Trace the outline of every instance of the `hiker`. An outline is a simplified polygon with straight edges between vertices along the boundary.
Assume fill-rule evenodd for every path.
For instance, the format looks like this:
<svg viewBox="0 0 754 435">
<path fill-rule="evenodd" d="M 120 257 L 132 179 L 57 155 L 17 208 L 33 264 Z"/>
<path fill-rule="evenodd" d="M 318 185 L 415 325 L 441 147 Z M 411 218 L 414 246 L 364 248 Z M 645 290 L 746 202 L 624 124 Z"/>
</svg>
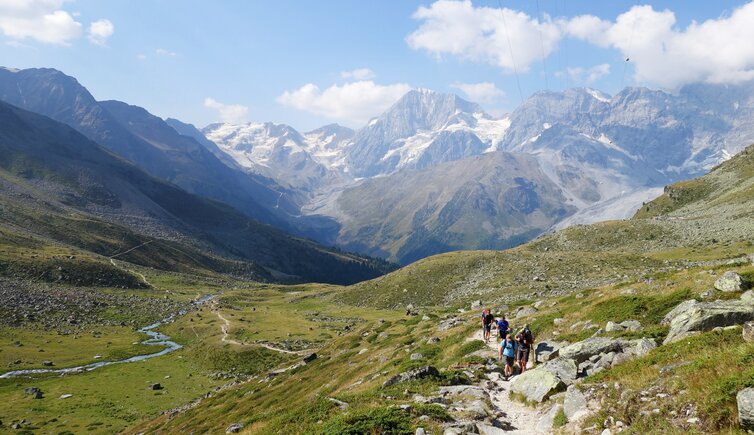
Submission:
<svg viewBox="0 0 754 435">
<path fill-rule="evenodd" d="M 492 325 L 495 320 L 489 309 L 483 310 L 481 318 L 483 331 L 483 338 L 486 343 L 489 341 Z"/>
<path fill-rule="evenodd" d="M 529 358 L 530 352 L 532 348 L 533 342 L 533 336 L 530 329 L 527 323 L 522 330 L 516 335 L 516 340 L 518 343 L 518 360 L 520 371 L 522 374 L 526 371 L 527 365 Z"/>
<path fill-rule="evenodd" d="M 509 327 L 509 323 L 506 316 L 502 316 L 496 323 L 497 323 L 498 334 L 500 339 L 505 339 L 508 334 L 507 332 Z"/>
<path fill-rule="evenodd" d="M 505 357 L 504 378 L 506 381 L 513 375 L 516 351 L 518 349 L 518 345 L 516 341 L 512 339 L 511 335 L 507 334 L 504 339 L 501 343 L 499 351 L 499 359 L 501 360 Z"/>
</svg>

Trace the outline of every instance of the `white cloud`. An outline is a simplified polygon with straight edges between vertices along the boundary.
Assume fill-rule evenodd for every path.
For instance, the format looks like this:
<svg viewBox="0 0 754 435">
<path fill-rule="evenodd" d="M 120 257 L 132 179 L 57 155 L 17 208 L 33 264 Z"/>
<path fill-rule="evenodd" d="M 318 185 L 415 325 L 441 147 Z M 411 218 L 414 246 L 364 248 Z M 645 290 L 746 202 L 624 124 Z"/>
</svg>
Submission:
<svg viewBox="0 0 754 435">
<path fill-rule="evenodd" d="M 136 57 L 139 60 L 146 60 L 147 58 L 147 56 L 145 54 L 141 53 L 139 54 L 137 54 Z"/>
<path fill-rule="evenodd" d="M 162 48 L 159 48 L 155 50 L 155 54 L 159 56 L 172 57 L 176 57 L 178 54 L 175 52 L 167 50 Z"/>
<path fill-rule="evenodd" d="M 625 58 L 629 58 L 635 72 L 635 79 L 639 82 L 647 82 L 667 88 L 676 88 L 685 84 L 697 82 L 733 83 L 754 78 L 754 44 L 750 43 L 754 38 L 754 1 L 735 9 L 732 13 L 699 23 L 694 21 L 684 29 L 677 28 L 675 15 L 671 10 L 656 11 L 650 6 L 635 6 L 617 17 L 614 22 L 603 20 L 593 16 L 579 16 L 563 24 L 569 35 L 584 40 L 601 47 L 609 47 L 619 50 Z"/>
<path fill-rule="evenodd" d="M 88 37 L 91 42 L 95 44 L 103 46 L 106 45 L 107 40 L 114 32 L 114 26 L 111 21 L 106 19 L 102 19 L 91 23 L 88 30 Z"/>
<path fill-rule="evenodd" d="M 375 77 L 375 73 L 371 69 L 367 68 L 361 68 L 348 71 L 344 71 L 340 73 L 341 78 L 348 80 L 352 80 L 357 81 L 373 79 Z"/>
<path fill-rule="evenodd" d="M 505 8 L 477 7 L 473 6 L 470 0 L 457 1 L 449 0 L 439 0 L 428 7 L 421 6 L 412 17 L 423 22 L 420 27 L 406 38 L 408 45 L 415 50 L 425 50 L 438 57 L 447 54 L 471 61 L 487 63 L 501 68 L 507 71 L 526 71 L 531 64 L 554 51 L 562 35 L 559 26 L 548 19 L 541 21 L 521 12 Z"/>
<path fill-rule="evenodd" d="M 358 81 L 339 85 L 332 85 L 323 91 L 317 85 L 309 83 L 295 90 L 285 92 L 276 99 L 280 104 L 329 118 L 352 124 L 362 124 L 381 113 L 411 89 L 407 84 L 378 85 L 371 81 Z"/>
<path fill-rule="evenodd" d="M 498 88 L 494 83 L 488 82 L 482 82 L 480 83 L 456 83 L 450 86 L 452 87 L 461 90 L 471 101 L 484 104 L 491 104 L 500 100 L 505 94 L 502 90 Z"/>
<path fill-rule="evenodd" d="M 2 0 L 0 4 L 0 31 L 7 37 L 18 40 L 33 39 L 40 42 L 61 45 L 68 45 L 74 40 L 80 37 L 82 33 L 82 24 L 77 22 L 71 14 L 61 9 L 63 5 L 64 0 Z"/>
<path fill-rule="evenodd" d="M 224 104 L 212 98 L 207 97 L 204 101 L 204 106 L 217 111 L 221 120 L 226 123 L 237 124 L 242 123 L 245 121 L 248 114 L 248 107 L 237 104 L 227 105 L 229 104 Z"/>
<path fill-rule="evenodd" d="M 565 69 L 567 70 L 557 72 L 556 76 L 562 77 L 567 75 L 573 82 L 580 83 L 591 84 L 610 73 L 610 65 L 605 63 L 605 64 L 596 65 L 590 68 L 576 67 L 570 67 Z"/>
</svg>

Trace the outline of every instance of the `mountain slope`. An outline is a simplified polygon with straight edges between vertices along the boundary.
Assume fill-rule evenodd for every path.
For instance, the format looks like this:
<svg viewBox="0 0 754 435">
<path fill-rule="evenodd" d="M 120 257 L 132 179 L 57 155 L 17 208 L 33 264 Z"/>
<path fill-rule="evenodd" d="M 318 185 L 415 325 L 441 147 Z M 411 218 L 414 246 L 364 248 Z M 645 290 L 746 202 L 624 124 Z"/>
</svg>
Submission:
<svg viewBox="0 0 754 435">
<path fill-rule="evenodd" d="M 101 104 L 81 85 L 73 78 L 53 69 L 29 69 L 17 71 L 1 68 L 0 73 L 0 99 L 23 108 L 49 117 L 70 126 L 119 155 L 134 163 L 153 176 L 172 182 L 192 192 L 230 204 L 247 214 L 262 221 L 286 228 L 285 216 L 276 206 L 280 197 L 277 186 L 268 179 L 258 179 L 228 167 L 194 140 L 178 134 L 163 122 L 142 109 L 112 102 Z"/>
<path fill-rule="evenodd" d="M 291 237 L 272 227 L 256 222 L 226 205 L 197 196 L 149 176 L 68 127 L 44 117 L 0 102 L 0 147 L 3 157 L 0 162 L 7 185 L 3 197 L 14 202 L 14 206 L 26 213 L 10 213 L 4 220 L 32 234 L 37 234 L 104 255 L 111 255 L 119 250 L 111 241 L 114 231 L 100 221 L 104 220 L 129 228 L 129 238 L 133 239 L 140 233 L 143 242 L 154 238 L 189 245 L 187 252 L 206 252 L 211 255 L 229 257 L 234 260 L 252 262 L 268 269 L 271 274 L 300 280 L 345 283 L 377 276 L 385 265 L 352 255 L 331 251 L 310 241 Z M 96 218 L 90 228 L 96 234 L 69 234 L 50 227 L 58 219 L 65 219 L 72 211 Z M 103 225 L 111 235 L 101 234 L 101 243 L 80 241 L 90 237 L 96 240 Z M 127 258 L 144 265 L 144 259 L 137 254 Z M 24 216 L 37 216 L 32 221 Z"/>
<path fill-rule="evenodd" d="M 429 169 L 400 171 L 390 176 L 370 179 L 344 191 L 339 197 L 334 215 L 341 214 L 344 223 L 337 241 L 343 246 L 396 260 L 404 264 L 437 253 L 461 249 L 501 249 L 517 245 L 535 236 L 574 211 L 573 207 L 567 206 L 560 190 L 541 170 L 536 159 L 530 156 L 496 152 L 472 158 L 450 162 Z"/>
</svg>

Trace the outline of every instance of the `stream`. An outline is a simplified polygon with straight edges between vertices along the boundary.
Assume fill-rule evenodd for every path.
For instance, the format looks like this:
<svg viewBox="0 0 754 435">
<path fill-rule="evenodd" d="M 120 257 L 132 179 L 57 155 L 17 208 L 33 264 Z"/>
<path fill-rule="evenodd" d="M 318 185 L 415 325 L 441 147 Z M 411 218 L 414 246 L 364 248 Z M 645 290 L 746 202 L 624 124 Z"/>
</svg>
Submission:
<svg viewBox="0 0 754 435">
<path fill-rule="evenodd" d="M 102 361 L 80 366 L 60 369 L 38 369 L 18 370 L 5 373 L 0 375 L 0 379 L 5 379 L 23 376 L 42 374 L 56 373 L 62 376 L 67 374 L 88 372 L 98 368 L 116 364 L 130 363 L 148 360 L 168 354 L 182 348 L 181 345 L 171 340 L 171 337 L 156 331 L 157 327 L 173 322 L 176 318 L 186 314 L 189 310 L 182 310 L 177 313 L 171 315 L 157 322 L 137 330 L 149 336 L 149 338 L 141 342 L 141 344 L 153 346 L 164 346 L 165 348 L 158 352 L 133 356 L 126 359 L 114 361 Z M 193 307 L 197 307 L 213 299 L 216 295 L 206 295 L 192 302 Z"/>
</svg>

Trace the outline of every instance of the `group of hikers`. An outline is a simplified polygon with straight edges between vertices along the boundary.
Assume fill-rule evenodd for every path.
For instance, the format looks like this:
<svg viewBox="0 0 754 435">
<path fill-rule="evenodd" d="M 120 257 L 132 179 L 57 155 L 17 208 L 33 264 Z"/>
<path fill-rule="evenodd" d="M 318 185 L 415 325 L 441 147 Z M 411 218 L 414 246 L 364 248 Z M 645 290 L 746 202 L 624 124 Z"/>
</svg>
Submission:
<svg viewBox="0 0 754 435">
<path fill-rule="evenodd" d="M 499 339 L 501 340 L 498 352 L 498 358 L 501 360 L 505 359 L 504 377 L 507 381 L 514 373 L 514 365 L 517 363 L 520 369 L 520 373 L 524 373 L 533 347 L 534 337 L 527 323 L 519 332 L 512 334 L 513 329 L 504 315 L 497 320 L 488 308 L 482 311 L 481 319 L 483 332 L 483 336 L 485 343 L 489 342 L 493 326 L 497 328 Z"/>
</svg>

